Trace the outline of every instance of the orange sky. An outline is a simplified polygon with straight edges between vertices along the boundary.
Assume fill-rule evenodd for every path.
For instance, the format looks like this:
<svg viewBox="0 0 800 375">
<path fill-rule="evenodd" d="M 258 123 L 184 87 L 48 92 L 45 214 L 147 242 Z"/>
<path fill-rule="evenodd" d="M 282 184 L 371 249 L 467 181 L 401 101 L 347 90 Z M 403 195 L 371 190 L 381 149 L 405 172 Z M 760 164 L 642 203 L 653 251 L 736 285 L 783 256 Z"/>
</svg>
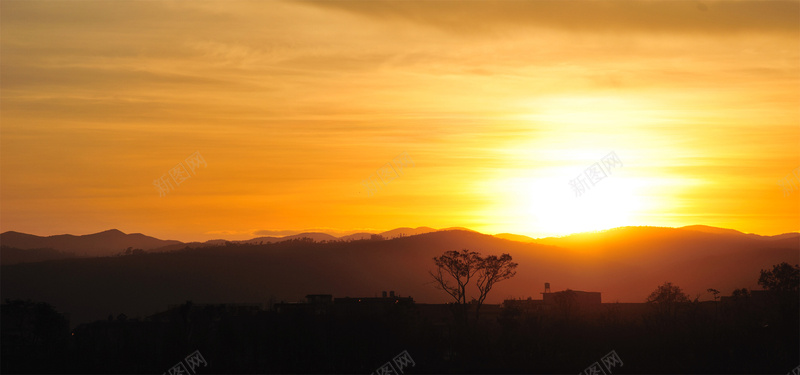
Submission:
<svg viewBox="0 0 800 375">
<path fill-rule="evenodd" d="M 487 233 L 509 232 L 538 237 L 627 225 L 676 226 L 703 224 L 768 235 L 800 230 L 800 190 L 785 194 L 777 182 L 800 166 L 800 3 L 772 1 L 501 1 L 497 2 L 403 1 L 10 1 L 0 2 L 0 231 L 13 230 L 41 235 L 93 233 L 112 228 L 176 240 L 243 239 L 263 233 L 382 231 L 402 226 L 465 227 Z M 613 150 L 623 165 L 578 197 L 568 183 Z M 162 197 L 152 183 L 197 150 L 207 163 Z M 361 183 L 403 152 L 414 163 L 369 195 Z"/>
</svg>

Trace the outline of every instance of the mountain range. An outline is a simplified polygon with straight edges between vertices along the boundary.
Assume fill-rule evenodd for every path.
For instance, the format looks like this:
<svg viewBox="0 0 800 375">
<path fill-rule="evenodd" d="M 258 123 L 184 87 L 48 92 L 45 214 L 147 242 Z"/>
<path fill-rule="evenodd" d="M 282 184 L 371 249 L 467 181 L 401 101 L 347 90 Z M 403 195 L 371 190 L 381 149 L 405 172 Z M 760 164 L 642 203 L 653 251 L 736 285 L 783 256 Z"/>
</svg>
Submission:
<svg viewBox="0 0 800 375">
<path fill-rule="evenodd" d="M 181 242 L 172 240 L 162 240 L 144 235 L 140 233 L 126 234 L 116 229 L 113 229 L 93 234 L 76 236 L 68 234 L 49 236 L 45 237 L 12 231 L 5 232 L 0 235 L 0 245 L 21 249 L 42 249 L 46 248 L 66 252 L 70 252 L 80 256 L 107 256 L 117 254 L 129 247 L 146 250 L 150 250 L 176 244 L 181 244 Z"/>
<path fill-rule="evenodd" d="M 265 236 L 244 240 L 230 241 L 223 239 L 210 240 L 203 242 L 184 242 L 173 240 L 162 240 L 139 233 L 127 234 L 117 229 L 113 229 L 86 235 L 73 235 L 67 234 L 48 236 L 40 236 L 12 231 L 8 231 L 0 234 L 0 245 L 12 248 L 7 250 L 5 259 L 0 258 L 0 264 L 6 264 L 72 257 L 91 257 L 120 255 L 124 250 L 130 248 L 148 251 L 171 251 L 189 247 L 193 248 L 225 245 L 226 243 L 243 244 L 266 244 L 302 238 L 308 238 L 316 242 L 331 241 L 353 241 L 370 239 L 377 235 L 384 240 L 441 231 L 457 230 L 472 231 L 465 228 L 455 227 L 436 230 L 429 227 L 421 227 L 415 228 L 403 227 L 379 233 L 362 232 L 337 237 L 326 233 L 308 232 L 284 236 Z M 562 245 L 569 243 L 572 247 L 581 242 L 580 239 L 593 235 L 589 233 L 580 233 L 567 236 L 536 239 L 527 236 L 501 232 L 494 237 L 520 242 Z M 799 233 L 789 233 L 773 236 L 763 236 L 755 234 L 746 234 L 735 230 L 701 225 L 693 225 L 679 228 L 680 229 L 716 234 L 724 234 L 742 238 L 776 240 L 796 237 Z M 41 255 L 27 258 L 25 253 L 17 250 L 37 250 L 29 252 Z"/>
<path fill-rule="evenodd" d="M 310 238 L 316 242 L 329 241 L 349 241 L 370 239 L 374 234 L 386 239 L 423 234 L 437 231 L 437 229 L 426 227 L 411 228 L 403 227 L 379 233 L 358 233 L 337 237 L 326 233 L 308 232 L 279 237 L 267 236 L 254 238 L 247 240 L 232 241 L 218 239 L 201 242 L 184 242 L 173 240 L 163 240 L 138 233 L 126 234 L 119 230 L 113 229 L 93 234 L 76 236 L 68 234 L 48 236 L 40 236 L 12 231 L 8 231 L 0 234 L 0 245 L 10 248 L 0 258 L 0 264 L 8 264 L 74 257 L 91 257 L 120 255 L 126 248 L 140 249 L 146 251 L 168 251 L 182 249 L 188 246 L 193 248 L 224 245 L 229 242 L 239 244 L 266 244 L 302 238 Z M 464 228 L 447 228 L 442 230 L 462 229 L 469 230 Z M 27 252 L 18 250 L 36 250 Z"/>
<path fill-rule="evenodd" d="M 668 280 L 681 287 L 693 298 L 710 299 L 707 288 L 715 288 L 727 296 L 736 288 L 758 289 L 759 272 L 781 262 L 800 263 L 800 233 L 790 233 L 777 236 L 759 236 L 717 228 L 692 226 L 681 228 L 645 227 L 623 227 L 604 231 L 541 239 L 525 242 L 458 229 L 441 230 L 386 239 L 317 242 L 300 239 L 302 234 L 281 242 L 255 241 L 226 242 L 193 247 L 189 244 L 174 244 L 133 255 L 55 260 L 2 266 L 0 290 L 4 298 L 19 298 L 45 301 L 72 315 L 73 323 L 89 321 L 124 312 L 130 316 L 152 313 L 187 300 L 199 303 L 263 303 L 281 301 L 302 301 L 307 294 L 327 294 L 356 297 L 378 295 L 385 290 L 392 290 L 423 303 L 445 303 L 449 296 L 434 287 L 429 272 L 434 269 L 433 258 L 449 250 L 471 249 L 486 254 L 510 253 L 519 265 L 515 277 L 497 284 L 486 303 L 497 303 L 510 298 L 539 298 L 545 282 L 550 282 L 554 291 L 568 289 L 601 292 L 603 302 L 641 302 L 657 287 Z"/>
</svg>

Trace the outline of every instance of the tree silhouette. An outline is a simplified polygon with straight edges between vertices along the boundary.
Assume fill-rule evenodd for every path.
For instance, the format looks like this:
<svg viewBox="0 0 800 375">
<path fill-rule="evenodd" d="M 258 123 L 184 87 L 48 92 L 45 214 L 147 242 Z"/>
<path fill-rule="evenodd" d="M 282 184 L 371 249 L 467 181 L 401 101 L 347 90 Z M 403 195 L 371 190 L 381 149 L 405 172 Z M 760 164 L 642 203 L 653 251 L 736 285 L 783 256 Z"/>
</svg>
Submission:
<svg viewBox="0 0 800 375">
<path fill-rule="evenodd" d="M 453 250 L 445 252 L 443 255 L 433 258 L 437 268 L 436 272 L 429 272 L 436 282 L 436 287 L 443 290 L 453 297 L 456 304 L 466 304 L 466 287 L 471 279 L 479 270 L 479 266 L 482 260 L 479 253 L 463 249 L 461 252 Z"/>
<path fill-rule="evenodd" d="M 718 295 L 720 292 L 720 291 L 713 288 L 710 288 L 706 291 L 713 294 L 714 301 L 716 301 L 718 299 Z"/>
<path fill-rule="evenodd" d="M 462 308 L 466 308 L 467 302 L 467 287 L 471 279 L 477 275 L 477 286 L 480 296 L 472 301 L 476 304 L 476 320 L 479 316 L 480 308 L 496 283 L 513 277 L 516 273 L 517 263 L 512 262 L 512 258 L 508 253 L 500 256 L 490 255 L 483 257 L 477 252 L 464 249 L 460 251 L 449 250 L 439 257 L 433 257 L 437 268 L 435 272 L 429 272 L 436 282 L 436 287 L 446 292 L 455 300 L 455 304 Z"/>
<path fill-rule="evenodd" d="M 740 298 L 749 298 L 750 296 L 750 292 L 745 288 L 740 288 L 742 289 L 737 289 L 733 290 L 732 295 L 735 299 Z"/>
<path fill-rule="evenodd" d="M 758 283 L 767 290 L 772 297 L 772 303 L 777 303 L 777 307 L 783 319 L 783 324 L 787 325 L 789 330 L 797 332 L 798 310 L 800 303 L 798 299 L 798 291 L 800 291 L 800 266 L 797 265 L 793 266 L 785 262 L 775 265 L 771 271 L 762 270 Z"/>
<path fill-rule="evenodd" d="M 772 271 L 765 270 L 761 270 L 761 274 L 757 283 L 767 290 L 780 293 L 787 292 L 792 292 L 797 293 L 800 286 L 800 266 L 797 265 L 793 266 L 785 262 L 783 262 L 777 265 L 774 265 Z"/>
<path fill-rule="evenodd" d="M 142 249 L 134 249 L 133 247 L 129 247 L 126 249 L 122 251 L 124 252 L 120 253 L 125 256 L 137 255 L 141 255 L 145 254 L 145 251 Z"/>
<path fill-rule="evenodd" d="M 669 282 L 666 282 L 653 291 L 647 299 L 646 302 L 655 306 L 664 317 L 674 317 L 677 313 L 677 307 L 679 303 L 689 302 L 689 296 L 682 292 L 681 288 Z"/>
<path fill-rule="evenodd" d="M 495 255 L 490 255 L 480 259 L 478 266 L 478 273 L 477 286 L 480 294 L 477 300 L 476 315 L 476 320 L 478 320 L 480 308 L 491 290 L 495 283 L 511 278 L 516 274 L 515 268 L 519 265 L 512 261 L 512 257 L 508 254 L 504 253 L 499 257 Z"/>
<path fill-rule="evenodd" d="M 708 292 L 713 294 L 713 298 L 715 302 L 718 301 L 718 296 L 720 293 L 720 291 L 716 289 L 712 288 L 708 288 L 707 291 Z M 718 304 L 715 303 L 714 306 L 715 315 L 719 314 L 718 313 L 718 308 L 719 310 Z"/>
<path fill-rule="evenodd" d="M 21 299 L 11 300 L 7 299 L 0 307 L 0 318 L 2 342 L 2 353 L 3 357 L 2 372 L 7 373 L 43 373 L 60 372 L 64 365 L 64 349 L 68 344 L 66 340 L 69 332 L 69 321 L 51 305 L 47 303 Z M 15 361 L 8 360 L 15 357 Z"/>
</svg>

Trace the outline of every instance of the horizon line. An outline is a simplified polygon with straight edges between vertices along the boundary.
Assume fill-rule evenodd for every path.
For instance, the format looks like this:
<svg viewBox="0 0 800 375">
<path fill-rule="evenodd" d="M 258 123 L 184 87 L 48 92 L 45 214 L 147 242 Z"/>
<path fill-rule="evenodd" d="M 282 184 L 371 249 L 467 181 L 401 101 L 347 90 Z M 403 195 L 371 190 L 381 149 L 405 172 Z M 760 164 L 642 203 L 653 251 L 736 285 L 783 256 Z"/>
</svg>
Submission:
<svg viewBox="0 0 800 375">
<path fill-rule="evenodd" d="M 183 243 L 202 243 L 213 241 L 241 242 L 268 237 L 280 239 L 305 234 L 321 234 L 340 239 L 356 234 L 374 234 L 378 235 L 404 228 L 414 229 L 427 228 L 432 230 L 423 234 L 442 231 L 457 230 L 468 231 L 491 236 L 507 235 L 525 237 L 535 240 L 554 238 L 561 238 L 584 234 L 595 234 L 625 228 L 653 228 L 684 229 L 692 227 L 699 227 L 729 231 L 734 231 L 746 235 L 753 235 L 765 237 L 771 237 L 789 234 L 800 234 L 800 230 L 787 232 L 771 235 L 755 233 L 747 233 L 736 229 L 698 224 L 677 227 L 645 225 L 629 225 L 590 231 L 574 232 L 566 234 L 537 237 L 510 232 L 486 233 L 464 227 L 453 226 L 439 229 L 425 226 L 409 227 L 404 226 L 382 231 L 366 231 L 362 230 L 340 231 L 314 231 L 318 228 L 310 228 L 306 230 L 284 231 L 274 231 L 278 232 L 284 232 L 292 234 L 259 235 L 254 232 L 249 232 L 253 237 L 242 240 L 230 240 L 223 238 L 216 238 L 203 241 L 199 240 L 184 241 L 169 239 L 164 239 L 139 232 L 129 232 L 116 228 L 112 228 L 93 233 L 79 234 L 65 233 L 46 235 L 42 235 L 12 230 L 0 232 L 0 234 L 17 233 L 45 238 L 59 236 L 74 236 L 78 237 L 98 234 L 113 231 L 118 231 L 125 235 L 143 235 L 165 241 L 177 241 Z M 398 237 L 385 238 L 393 239 Z M 406 235 L 413 236 L 418 234 Z M 237 234 L 241 236 L 246 234 Z"/>
</svg>

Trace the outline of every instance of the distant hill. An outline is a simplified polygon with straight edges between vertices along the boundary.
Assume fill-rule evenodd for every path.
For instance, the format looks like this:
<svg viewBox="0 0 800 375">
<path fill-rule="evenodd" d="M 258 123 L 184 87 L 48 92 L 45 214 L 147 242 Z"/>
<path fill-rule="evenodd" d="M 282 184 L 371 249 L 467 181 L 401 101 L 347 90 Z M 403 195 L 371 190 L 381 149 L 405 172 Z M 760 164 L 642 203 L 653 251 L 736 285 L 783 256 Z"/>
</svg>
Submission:
<svg viewBox="0 0 800 375">
<path fill-rule="evenodd" d="M 797 241 L 799 238 L 800 240 L 800 234 L 796 233 L 786 233 L 778 235 L 770 236 L 767 239 L 774 241 L 789 239 Z"/>
<path fill-rule="evenodd" d="M 269 236 L 265 237 L 259 237 L 248 240 L 240 241 L 230 241 L 236 243 L 241 243 L 258 244 L 262 242 L 266 244 L 267 243 L 271 243 L 284 241 L 293 239 L 308 238 L 312 239 L 316 242 L 327 241 L 334 241 L 338 239 L 337 237 L 324 233 L 318 233 L 311 232 L 307 233 L 303 233 L 281 237 L 273 237 Z"/>
<path fill-rule="evenodd" d="M 93 234 L 76 236 L 67 234 L 44 237 L 11 231 L 0 234 L 0 244 L 20 249 L 38 249 L 47 248 L 65 252 L 71 252 L 78 256 L 107 256 L 117 254 L 129 247 L 148 250 L 181 243 L 180 241 L 162 240 L 138 233 L 132 234 L 127 234 L 115 229 Z"/>
<path fill-rule="evenodd" d="M 800 238 L 800 233 L 787 233 L 771 236 L 766 236 L 750 233 L 744 233 L 736 230 L 702 225 L 693 225 L 679 228 L 680 229 L 693 230 L 708 233 L 720 234 L 739 235 L 757 239 L 772 240 L 780 240 L 785 239 Z"/>
<path fill-rule="evenodd" d="M 526 236 L 507 233 L 502 233 L 494 235 L 494 237 L 505 239 L 513 241 L 524 242 L 534 242 L 535 240 L 536 239 Z"/>
<path fill-rule="evenodd" d="M 262 244 L 275 243 L 290 240 L 304 238 L 310 238 L 316 242 L 329 241 L 341 241 L 366 240 L 370 239 L 375 234 L 381 235 L 384 239 L 390 239 L 418 235 L 437 231 L 437 229 L 426 227 L 411 228 L 407 227 L 402 227 L 379 233 L 362 232 L 336 237 L 325 233 L 309 232 L 278 237 L 272 236 L 264 236 L 246 240 L 235 241 L 219 240 L 212 240 L 204 242 L 195 242 L 174 244 L 156 249 L 158 251 L 170 251 L 179 250 L 188 247 L 195 248 L 215 246 L 223 246 L 227 243 L 250 244 Z M 441 230 L 456 230 L 459 228 L 449 228 Z"/>
<path fill-rule="evenodd" d="M 707 233 L 722 234 L 745 235 L 745 233 L 736 230 L 709 226 L 703 225 L 693 225 L 689 226 L 685 226 L 678 229 L 694 230 Z"/>
<path fill-rule="evenodd" d="M 446 228 L 438 230 L 439 231 L 465 231 L 469 232 L 480 233 L 478 232 L 468 228 L 460 227 L 448 227 L 450 228 Z"/>
<path fill-rule="evenodd" d="M 433 270 L 433 258 L 448 250 L 470 249 L 485 254 L 510 253 L 519 264 L 516 277 L 497 284 L 486 303 L 498 303 L 506 298 L 538 298 L 545 282 L 549 282 L 554 291 L 569 289 L 601 292 L 603 301 L 640 302 L 661 283 L 671 280 L 693 298 L 709 299 L 705 289 L 714 287 L 727 296 L 736 288 L 758 289 L 759 271 L 784 261 L 794 264 L 800 263 L 800 242 L 794 238 L 752 238 L 731 233 L 715 234 L 680 228 L 627 227 L 602 232 L 536 240 L 532 243 L 517 242 L 478 233 L 458 230 L 440 231 L 382 241 L 367 241 L 316 243 L 289 241 L 260 245 L 231 244 L 181 251 L 106 258 L 72 259 L 1 266 L 0 291 L 4 298 L 19 298 L 46 301 L 71 314 L 73 324 L 124 312 L 130 316 L 152 313 L 189 299 L 197 303 L 240 303 L 265 302 L 270 299 L 292 301 L 302 300 L 306 294 L 328 293 L 337 296 L 374 296 L 387 289 L 425 303 L 441 303 L 449 300 L 444 293 L 434 288 L 428 271 Z"/>
<path fill-rule="evenodd" d="M 437 231 L 436 229 L 428 227 L 419 227 L 417 228 L 403 227 L 380 233 L 379 234 L 385 238 L 390 239 L 398 237 L 404 237 L 422 234 L 429 233 Z"/>
<path fill-rule="evenodd" d="M 360 240 L 366 240 L 371 238 L 374 234 L 370 233 L 362 232 L 339 237 L 338 239 L 341 240 L 345 241 Z"/>
<path fill-rule="evenodd" d="M 8 265 L 22 263 L 38 262 L 43 261 L 71 258 L 75 257 L 74 253 L 63 252 L 56 250 L 47 248 L 35 249 L 20 249 L 2 245 L 0 248 L 0 265 Z"/>
<path fill-rule="evenodd" d="M 695 229 L 651 227 L 622 227 L 600 232 L 576 234 L 558 238 L 537 239 L 535 243 L 564 247 L 584 255 L 582 261 L 593 264 L 599 269 L 612 270 L 620 275 L 608 274 L 608 280 L 618 279 L 618 285 L 610 286 L 611 290 L 623 288 L 641 295 L 652 289 L 651 283 L 642 283 L 642 280 L 654 280 L 661 278 L 665 281 L 672 281 L 686 289 L 693 297 L 695 293 L 703 294 L 706 288 L 714 288 L 728 294 L 732 288 L 745 287 L 749 289 L 758 288 L 757 281 L 760 270 L 784 261 L 794 264 L 800 263 L 800 233 L 777 236 L 766 236 L 748 235 L 737 231 L 717 230 L 699 231 Z M 608 293 L 609 297 L 627 300 L 626 294 L 617 295 Z"/>
</svg>

